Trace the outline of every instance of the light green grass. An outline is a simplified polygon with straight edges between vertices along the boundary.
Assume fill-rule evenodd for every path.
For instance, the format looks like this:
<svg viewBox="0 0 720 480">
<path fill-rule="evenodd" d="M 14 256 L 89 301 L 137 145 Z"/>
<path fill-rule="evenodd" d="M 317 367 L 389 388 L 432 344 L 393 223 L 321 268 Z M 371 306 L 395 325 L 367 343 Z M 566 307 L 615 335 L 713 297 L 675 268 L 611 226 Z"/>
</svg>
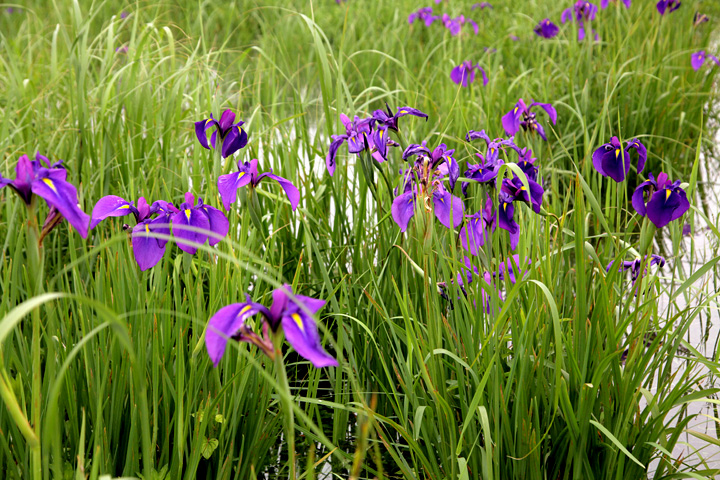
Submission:
<svg viewBox="0 0 720 480">
<path fill-rule="evenodd" d="M 105 194 L 179 202 L 189 189 L 220 209 L 213 154 L 199 147 L 191 123 L 231 107 L 244 121 L 251 141 L 239 156 L 294 181 L 303 194 L 300 208 L 293 213 L 279 190 L 262 186 L 257 193 L 267 235 L 257 229 L 246 210 L 234 205 L 229 238 L 190 257 L 171 243 L 161 264 L 144 273 L 137 268 L 121 218 L 104 221 L 85 242 L 64 223 L 43 242 L 44 281 L 34 292 L 23 205 L 7 188 L 0 191 L 0 387 L 6 387 L 5 407 L 0 408 L 0 469 L 9 478 L 31 478 L 40 457 L 41 478 L 99 478 L 103 475 L 154 478 L 253 478 L 264 473 L 288 478 L 284 404 L 293 403 L 299 475 L 314 479 L 328 461 L 338 478 L 501 479 L 642 479 L 652 461 L 654 478 L 713 478 L 717 473 L 719 440 L 701 437 L 700 459 L 677 454 L 692 418 L 686 407 L 718 392 L 710 387 L 720 367 L 717 351 L 711 358 L 679 348 L 693 320 L 716 308 L 718 213 L 694 197 L 691 213 L 661 232 L 673 242 L 666 268 L 647 277 L 648 294 L 634 298 L 627 277 L 604 268 L 612 260 L 629 258 L 641 226 L 628 201 L 633 189 L 650 172 L 665 171 L 699 191 L 693 169 L 714 133 L 706 127 L 712 112 L 714 71 L 690 69 L 690 54 L 709 47 L 720 9 L 710 1 L 685 1 L 679 11 L 660 19 L 652 2 L 636 0 L 631 10 L 613 4 L 594 22 L 602 43 L 577 42 L 573 23 L 552 40 L 537 39 L 531 28 L 545 16 L 556 21 L 571 2 L 495 0 L 493 10 L 469 11 L 473 2 L 447 1 L 433 9 L 472 17 L 480 24 L 480 34 L 452 37 L 442 26 L 407 25 L 407 14 L 426 4 L 409 1 L 333 0 L 105 2 L 26 0 L 23 13 L 0 13 L 0 173 L 9 177 L 20 154 L 39 152 L 64 161 L 86 212 Z M 338 113 L 368 115 L 376 108 L 411 105 L 429 114 L 428 122 L 411 117 L 401 119 L 401 146 L 382 169 L 395 187 L 406 143 L 447 143 L 463 166 L 479 148 L 462 140 L 470 128 L 501 136 L 500 118 L 521 98 L 553 103 L 558 110 L 558 125 L 548 129 L 548 143 L 520 132 L 517 143 L 534 148 L 546 186 L 543 217 L 522 206 L 515 209 L 522 231 L 518 253 L 533 262 L 527 280 L 500 284 L 504 299 L 490 316 L 482 308 L 482 289 L 494 298 L 496 286 L 473 282 L 466 297 L 452 284 L 464 257 L 456 233 L 417 218 L 404 236 L 389 216 L 392 198 L 376 171 L 377 197 L 373 196 L 357 159 L 341 148 L 334 178 L 324 171 L 329 135 L 342 133 Z M 234 344 L 216 370 L 209 361 L 202 340 L 207 320 L 220 308 L 246 296 L 269 305 L 271 289 L 287 282 L 299 293 L 328 300 L 319 317 L 327 347 L 340 360 L 340 367 L 317 371 L 290 350 L 285 350 L 291 397 L 283 388 L 274 365 L 248 344 Z M 647 169 L 619 188 L 593 170 L 590 153 L 613 135 L 641 138 L 650 151 Z M 688 278 L 675 263 L 692 258 L 695 239 L 682 239 L 683 221 L 702 226 L 708 217 L 714 260 Z M 451 69 L 465 59 L 479 61 L 491 78 L 487 87 L 458 88 L 448 77 Z M 500 230 L 475 265 L 490 272 L 508 256 L 507 234 Z M 481 208 L 480 187 L 471 187 L 466 214 Z M 709 14 L 712 22 L 691 28 L 696 9 Z M 446 281 L 453 308 L 438 295 L 436 283 Z M 646 349 L 641 348 L 645 332 L 658 333 Z M 33 457 L 31 436 L 35 435 L 42 455 Z M 671 302 L 667 313 L 658 305 L 660 296 Z M 234 170 L 234 159 L 222 167 L 223 174 Z M 620 355 L 632 346 L 626 365 Z"/>
</svg>

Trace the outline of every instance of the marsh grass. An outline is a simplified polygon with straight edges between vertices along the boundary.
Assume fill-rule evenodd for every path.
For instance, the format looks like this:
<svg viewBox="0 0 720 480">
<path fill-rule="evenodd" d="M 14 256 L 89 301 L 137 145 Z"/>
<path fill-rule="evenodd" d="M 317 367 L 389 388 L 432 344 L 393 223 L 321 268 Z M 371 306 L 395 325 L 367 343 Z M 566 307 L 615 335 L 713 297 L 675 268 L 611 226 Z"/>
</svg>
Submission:
<svg viewBox="0 0 720 480">
<path fill-rule="evenodd" d="M 453 37 L 441 26 L 407 25 L 407 15 L 421 6 L 415 2 L 325 1 L 144 2 L 27 0 L 21 9 L 0 13 L 0 173 L 9 176 L 19 155 L 38 151 L 64 161 L 86 212 L 105 194 L 179 202 L 188 190 L 221 209 L 214 173 L 234 171 L 236 158 L 220 164 L 196 142 L 191 123 L 230 107 L 246 121 L 251 143 L 239 155 L 294 181 L 304 195 L 294 214 L 279 189 L 257 189 L 264 233 L 238 204 L 229 213 L 231 235 L 216 248 L 203 247 L 192 257 L 171 243 L 161 264 L 143 273 L 136 266 L 122 219 L 105 220 L 85 241 L 63 223 L 42 244 L 45 276 L 39 292 L 31 292 L 25 209 L 7 188 L 0 191 L 0 326 L 2 383 L 17 401 L 17 409 L 0 408 L 0 469 L 10 478 L 30 478 L 35 466 L 28 429 L 39 439 L 42 477 L 251 478 L 266 472 L 285 479 L 289 471 L 281 404 L 293 403 L 300 478 L 313 478 L 329 464 L 339 477 L 484 479 L 647 478 L 650 463 L 653 478 L 712 478 L 718 474 L 718 437 L 702 437 L 697 458 L 677 452 L 696 418 L 686 407 L 698 402 L 717 402 L 718 352 L 703 356 L 683 339 L 697 317 L 717 310 L 718 206 L 698 201 L 686 221 L 706 226 L 715 255 L 691 273 L 676 266 L 694 251 L 682 248 L 682 222 L 663 229 L 673 251 L 660 283 L 652 268 L 638 297 L 624 275 L 604 267 L 635 252 L 641 223 L 628 202 L 633 189 L 650 170 L 685 180 L 696 194 L 701 149 L 712 137 L 706 126 L 716 70 L 692 71 L 689 54 L 709 47 L 720 10 L 711 1 L 691 2 L 661 19 L 650 2 L 636 1 L 629 11 L 614 3 L 593 22 L 602 42 L 577 42 L 574 24 L 565 25 L 556 40 L 540 41 L 531 28 L 548 15 L 557 23 L 565 3 L 494 1 L 494 9 L 469 12 L 469 2 L 444 2 L 434 10 L 473 16 L 481 34 Z M 529 276 L 518 283 L 474 281 L 463 295 L 455 281 L 464 256 L 456 234 L 419 215 L 403 235 L 389 216 L 392 198 L 377 170 L 372 181 L 357 159 L 341 151 L 334 178 L 323 170 L 330 134 L 340 133 L 339 113 L 366 115 L 378 107 L 412 105 L 431 115 L 429 120 L 402 118 L 400 143 L 447 143 L 462 163 L 479 150 L 462 139 L 470 128 L 501 136 L 500 118 L 521 97 L 554 103 L 560 116 L 546 143 L 520 132 L 517 143 L 534 148 L 546 188 L 543 217 L 518 207 L 520 265 L 530 258 Z M 340 360 L 340 368 L 316 370 L 288 349 L 285 356 L 291 394 L 282 391 L 274 365 L 246 344 L 235 344 L 216 370 L 202 345 L 206 321 L 221 307 L 246 296 L 267 304 L 272 289 L 286 282 L 303 294 L 328 300 L 319 318 L 327 348 Z M 590 153 L 613 135 L 642 138 L 650 153 L 647 170 L 619 188 L 592 170 Z M 468 58 L 481 63 L 491 79 L 462 90 L 448 79 L 451 68 Z M 481 271 L 493 271 L 510 255 L 506 234 L 501 229 L 483 255 L 472 260 Z M 33 327 L 39 328 L 42 379 L 33 382 Z M 396 188 L 401 148 L 381 169 Z M 465 213 L 478 211 L 485 196 L 472 186 Z M 695 10 L 709 14 L 711 22 L 692 29 Z M 437 282 L 446 282 L 448 301 L 439 296 Z M 483 291 L 491 300 L 491 315 L 482 306 Z M 34 411 L 41 423 L 22 424 Z M 666 300 L 667 312 L 659 312 L 658 297 Z"/>
</svg>

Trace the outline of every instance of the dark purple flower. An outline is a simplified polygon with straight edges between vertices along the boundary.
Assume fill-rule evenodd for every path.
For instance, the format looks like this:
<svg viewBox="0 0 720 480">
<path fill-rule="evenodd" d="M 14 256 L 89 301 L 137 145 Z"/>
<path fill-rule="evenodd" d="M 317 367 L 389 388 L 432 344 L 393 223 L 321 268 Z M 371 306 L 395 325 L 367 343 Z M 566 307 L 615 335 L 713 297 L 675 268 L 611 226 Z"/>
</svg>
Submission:
<svg viewBox="0 0 720 480">
<path fill-rule="evenodd" d="M 480 2 L 472 5 L 471 10 L 478 9 L 476 8 L 483 9 L 488 8 L 492 9 L 493 8 L 491 4 L 488 2 Z"/>
<path fill-rule="evenodd" d="M 387 147 L 399 145 L 391 139 L 387 133 L 388 126 L 384 124 L 380 125 L 377 120 L 373 117 L 362 119 L 356 116 L 352 122 L 346 115 L 341 114 L 340 118 L 344 125 L 346 130 L 345 135 L 331 135 L 332 140 L 326 159 L 326 167 L 331 176 L 333 175 L 336 167 L 335 159 L 339 148 L 343 143 L 347 142 L 348 146 L 348 152 L 352 154 L 358 154 L 368 149 L 375 160 L 382 164 L 386 159 L 387 151 Z"/>
<path fill-rule="evenodd" d="M 525 267 L 521 267 L 519 256 L 520 255 L 516 254 L 507 259 L 499 265 L 498 276 L 500 280 L 504 280 L 506 275 L 512 284 L 514 284 L 529 271 L 529 268 L 531 264 L 531 258 L 526 257 Z"/>
<path fill-rule="evenodd" d="M 720 65 L 720 60 L 716 57 L 712 55 L 708 54 L 703 50 L 696 53 L 692 54 L 691 59 L 691 63 L 693 70 L 697 71 L 701 68 L 707 59 L 712 60 L 715 64 Z"/>
<path fill-rule="evenodd" d="M 492 199 L 488 195 L 483 209 L 472 215 L 467 216 L 467 222 L 460 231 L 460 237 L 463 248 L 473 255 L 478 255 L 480 247 L 484 245 L 486 241 L 490 241 L 490 234 L 496 230 L 496 216 L 493 207 Z"/>
<path fill-rule="evenodd" d="M 632 204 L 639 215 L 648 217 L 657 228 L 662 228 L 670 222 L 679 218 L 689 209 L 690 205 L 685 192 L 680 186 L 680 180 L 671 183 L 667 175 L 661 172 L 656 180 L 650 172 L 649 180 L 639 184 L 632 197 Z"/>
<path fill-rule="evenodd" d="M 637 150 L 638 156 L 637 172 L 640 173 L 644 168 L 647 156 L 647 151 L 645 147 L 638 139 L 634 139 L 627 142 L 624 150 L 617 136 L 613 136 L 610 142 L 603 145 L 594 151 L 592 158 L 594 167 L 601 175 L 609 177 L 619 183 L 624 181 L 630 170 L 630 149 Z"/>
<path fill-rule="evenodd" d="M 502 182 L 501 191 L 507 194 L 513 201 L 518 200 L 526 203 L 532 206 L 533 210 L 537 213 L 540 213 L 541 206 L 544 193 L 544 189 L 535 181 L 527 177 L 529 192 L 528 191 L 520 178 L 514 175 L 512 179 L 505 178 Z"/>
<path fill-rule="evenodd" d="M 408 16 L 408 20 L 409 24 L 413 23 L 417 20 L 424 22 L 426 26 L 431 25 L 435 20 L 440 18 L 433 15 L 433 11 L 432 7 L 424 7 L 412 13 Z"/>
<path fill-rule="evenodd" d="M 308 360 L 316 367 L 337 366 L 338 362 L 323 349 L 317 325 L 313 317 L 324 305 L 326 301 L 300 295 L 293 295 L 292 286 L 286 285 L 273 291 L 273 303 L 269 309 L 261 304 L 253 302 L 248 295 L 245 303 L 232 304 L 222 308 L 209 319 L 205 341 L 209 356 L 216 368 L 224 354 L 228 339 L 232 338 L 254 344 L 270 357 L 275 355 L 273 344 L 267 333 L 268 327 L 275 333 L 281 327 L 289 344 L 304 358 Z M 251 317 L 260 313 L 263 318 L 263 338 L 256 334 L 246 322 Z"/>
<path fill-rule="evenodd" d="M 552 38 L 558 35 L 559 31 L 559 27 L 550 21 L 550 19 L 546 18 L 538 23 L 538 25 L 534 28 L 534 32 L 539 36 L 548 39 Z"/>
<path fill-rule="evenodd" d="M 449 30 L 452 36 L 456 36 L 460 34 L 462 27 L 466 24 L 470 24 L 474 31 L 476 36 L 479 32 L 479 28 L 476 22 L 471 19 L 464 17 L 463 15 L 453 18 L 446 14 L 442 15 L 441 20 L 446 28 Z"/>
<path fill-rule="evenodd" d="M 517 164 L 520 168 L 525 174 L 529 180 L 537 181 L 538 169 L 537 165 L 535 163 L 536 159 L 533 157 L 532 150 L 528 148 L 524 148 L 520 153 L 519 158 Z"/>
<path fill-rule="evenodd" d="M 500 152 L 506 150 L 506 147 L 515 151 L 519 154 L 521 151 L 519 147 L 517 147 L 511 139 L 496 138 L 492 141 L 484 130 L 478 131 L 470 130 L 466 135 L 466 141 L 471 142 L 478 139 L 481 139 L 485 141 L 487 146 L 487 151 L 485 157 L 485 162 L 494 163 L 498 161 Z"/>
<path fill-rule="evenodd" d="M 561 18 L 562 23 L 566 23 L 568 21 L 578 21 L 578 40 L 581 41 L 586 37 L 585 23 L 595 20 L 598 9 L 594 4 L 583 0 L 578 0 L 573 7 L 563 11 Z M 595 40 L 598 40 L 598 34 L 593 30 Z"/>
<path fill-rule="evenodd" d="M 659 0 L 656 6 L 658 12 L 662 15 L 666 13 L 670 13 L 678 9 L 681 5 L 681 0 Z"/>
<path fill-rule="evenodd" d="M 448 228 L 455 228 L 462 222 L 463 208 L 462 201 L 444 189 L 441 178 L 448 176 L 450 186 L 452 190 L 459 175 L 459 165 L 453 156 L 454 150 L 448 150 L 444 143 L 431 152 L 426 146 L 426 141 L 422 145 L 410 144 L 403 154 L 403 159 L 407 160 L 413 156 L 417 157 L 413 165 L 404 172 L 403 191 L 393 202 L 391 212 L 394 220 L 404 233 L 415 212 L 415 204 L 419 202 L 421 206 L 429 210 L 432 201 L 432 210 L 439 221 Z"/>
<path fill-rule="evenodd" d="M 480 163 L 476 164 L 467 163 L 467 169 L 463 175 L 466 178 L 471 179 L 480 183 L 490 183 L 496 178 L 499 172 L 499 168 L 504 164 L 503 160 L 496 156 L 494 156 L 494 161 L 487 161 L 481 152 L 474 154 L 480 159 Z M 462 182 L 462 192 L 466 198 L 468 194 L 467 190 L 470 182 Z"/>
<path fill-rule="evenodd" d="M 167 238 L 157 238 L 157 235 L 170 236 L 170 230 L 171 216 L 179 211 L 171 204 L 164 201 L 158 201 L 149 206 L 144 197 L 140 197 L 137 207 L 119 196 L 109 195 L 100 199 L 96 204 L 93 210 L 90 228 L 94 228 L 103 220 L 110 217 L 120 217 L 132 213 L 136 221 L 136 226 L 132 229 L 131 240 L 135 259 L 142 271 L 152 268 L 160 261 L 166 250 Z M 158 215 L 153 220 L 152 215 Z"/>
<path fill-rule="evenodd" d="M 529 107 L 524 103 L 523 99 L 519 99 L 516 105 L 512 110 L 502 117 L 503 128 L 508 136 L 514 136 L 521 128 L 526 131 L 537 132 L 543 140 L 547 140 L 544 129 L 536 120 L 536 114 L 531 111 L 533 107 L 537 106 L 543 109 L 548 115 L 553 124 L 556 124 L 557 117 L 557 113 L 554 107 L 548 103 L 540 103 L 531 101 Z"/>
<path fill-rule="evenodd" d="M 619 272 L 630 271 L 633 285 L 640 276 L 640 268 L 643 260 L 639 257 L 632 261 L 624 261 L 618 269 Z M 659 265 L 661 268 L 665 266 L 666 259 L 658 255 L 652 254 L 648 266 Z M 609 263 L 606 268 L 606 272 L 609 272 L 615 261 Z M 644 273 L 647 273 L 646 268 Z"/>
<path fill-rule="evenodd" d="M 193 194 L 188 191 L 185 195 L 185 202 L 181 204 L 178 211 L 172 216 L 173 233 L 177 239 L 177 244 L 180 249 L 193 255 L 197 250 L 197 244 L 203 244 L 207 239 L 210 246 L 216 245 L 229 232 L 229 221 L 221 211 L 203 203 L 202 198 L 198 198 L 197 203 Z M 180 241 L 180 239 L 192 242 L 191 244 Z"/>
<path fill-rule="evenodd" d="M 511 250 L 515 250 L 519 241 L 519 226 L 514 219 L 514 212 L 513 197 L 503 191 L 499 191 L 499 205 L 497 219 L 499 227 L 509 232 L 510 244 Z"/>
<path fill-rule="evenodd" d="M 488 78 L 483 68 L 479 64 L 475 65 L 470 61 L 464 61 L 463 63 L 457 66 L 451 71 L 450 78 L 454 83 L 463 87 L 467 87 L 475 81 L 476 69 L 483 76 L 483 86 L 486 86 L 488 82 Z"/>
<path fill-rule="evenodd" d="M 600 5 L 602 9 L 604 9 L 608 7 L 610 2 L 612 1 L 614 3 L 618 3 L 618 0 L 600 0 Z M 630 8 L 632 0 L 622 0 L 622 1 L 626 7 L 626 8 Z"/>
<path fill-rule="evenodd" d="M 90 216 L 83 212 L 78 203 L 76 188 L 67 181 L 67 172 L 62 166 L 62 161 L 51 164 L 47 157 L 36 153 L 35 160 L 30 161 L 26 154 L 20 157 L 16 165 L 16 176 L 15 180 L 6 179 L 0 176 L 0 188 L 8 186 L 28 205 L 30 205 L 34 194 L 44 199 L 50 208 L 55 208 L 83 238 L 87 237 Z M 58 213 L 53 213 L 54 217 Z"/>
<path fill-rule="evenodd" d="M 293 183 L 286 179 L 269 172 L 258 174 L 257 165 L 259 160 L 253 159 L 249 162 L 238 162 L 238 172 L 220 176 L 217 183 L 218 189 L 225 209 L 230 210 L 231 206 L 237 199 L 237 190 L 242 187 L 249 185 L 254 189 L 265 178 L 269 178 L 278 182 L 285 192 L 294 211 L 297 207 L 300 199 L 300 193 Z"/>
<path fill-rule="evenodd" d="M 216 121 L 211 114 L 210 118 L 195 123 L 195 129 L 196 135 L 201 145 L 206 149 L 210 149 L 208 142 L 207 134 L 208 130 L 214 126 L 215 128 L 210 139 L 210 143 L 214 149 L 218 138 L 222 143 L 221 155 L 224 159 L 247 145 L 248 141 L 248 137 L 246 132 L 240 127 L 245 123 L 242 121 L 235 123 L 235 115 L 229 108 L 223 112 L 219 121 Z"/>
<path fill-rule="evenodd" d="M 398 132 L 398 119 L 404 116 L 409 115 L 427 119 L 428 115 L 415 108 L 409 107 L 402 107 L 398 109 L 397 113 L 393 113 L 391 109 L 386 105 L 387 112 L 380 109 L 373 112 L 373 117 L 379 124 L 383 125 L 389 129 Z"/>
<path fill-rule="evenodd" d="M 470 258 L 464 256 L 464 265 L 458 273 L 455 280 L 460 288 L 463 295 L 468 296 L 466 287 L 472 284 L 476 278 L 484 281 L 485 285 L 481 285 L 480 289 L 482 297 L 482 302 L 485 308 L 485 312 L 489 315 L 492 311 L 492 303 L 490 295 L 488 295 L 488 291 L 494 292 L 497 296 L 495 297 L 499 303 L 503 301 L 502 294 L 493 281 L 493 276 L 487 271 L 481 275 L 479 270 L 472 262 Z M 444 294 L 443 288 L 447 286 L 443 283 L 438 285 Z M 445 295 L 444 297 L 449 300 L 449 296 Z M 474 299 L 472 304 L 476 306 Z"/>
</svg>

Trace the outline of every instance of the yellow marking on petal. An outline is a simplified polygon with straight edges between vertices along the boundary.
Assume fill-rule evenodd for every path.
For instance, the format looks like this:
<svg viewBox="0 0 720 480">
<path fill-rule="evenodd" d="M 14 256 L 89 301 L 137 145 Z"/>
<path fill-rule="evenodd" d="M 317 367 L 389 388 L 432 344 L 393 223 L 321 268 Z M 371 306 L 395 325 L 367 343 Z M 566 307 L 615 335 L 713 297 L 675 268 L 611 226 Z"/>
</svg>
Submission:
<svg viewBox="0 0 720 480">
<path fill-rule="evenodd" d="M 42 178 L 43 182 L 54 192 L 57 193 L 56 187 L 55 186 L 51 179 L 47 178 Z"/>
<path fill-rule="evenodd" d="M 149 225 L 147 224 L 145 224 L 145 229 L 146 233 L 150 233 Z"/>
<path fill-rule="evenodd" d="M 519 108 L 520 107 L 515 107 L 513 111 L 513 114 L 517 113 L 517 112 Z"/>
<path fill-rule="evenodd" d="M 124 205 L 121 206 L 117 208 L 119 209 L 117 210 L 128 209 L 130 208 L 130 205 L 128 204 Z"/>
<path fill-rule="evenodd" d="M 238 178 L 239 179 L 243 177 L 246 173 L 247 172 L 237 172 L 239 173 Z"/>
<path fill-rule="evenodd" d="M 442 204 L 443 202 L 444 204 L 444 198 L 443 197 L 439 197 L 439 198 Z"/>
<path fill-rule="evenodd" d="M 508 205 L 507 203 L 503 203 L 503 208 L 504 212 L 506 210 Z"/>
<path fill-rule="evenodd" d="M 301 318 L 299 314 L 295 313 L 291 315 L 292 320 L 293 320 L 301 331 L 304 332 L 304 326 Z"/>
<path fill-rule="evenodd" d="M 616 149 L 615 152 L 616 158 L 619 157 L 620 153 L 620 149 Z"/>
<path fill-rule="evenodd" d="M 670 198 L 669 197 L 672 193 L 672 191 L 670 189 L 666 189 L 666 200 Z"/>
<path fill-rule="evenodd" d="M 397 113 L 402 114 L 407 114 L 408 112 L 409 111 L 402 109 L 404 110 L 401 110 Z"/>
<path fill-rule="evenodd" d="M 239 316 L 244 314 L 248 312 L 252 307 L 253 306 L 247 305 L 246 306 L 242 308 L 238 315 Z"/>
<path fill-rule="evenodd" d="M 494 154 L 494 150 L 496 149 L 492 148 L 491 147 L 490 152 L 491 155 Z"/>
<path fill-rule="evenodd" d="M 185 212 L 186 217 L 188 221 L 190 220 L 191 212 L 191 210 L 190 209 L 186 209 Z"/>
<path fill-rule="evenodd" d="M 525 186 L 524 185 L 520 187 L 520 191 L 522 191 L 526 190 Z"/>
<path fill-rule="evenodd" d="M 384 130 L 380 130 L 379 137 L 380 135 L 380 139 L 382 139 L 384 134 Z"/>
</svg>

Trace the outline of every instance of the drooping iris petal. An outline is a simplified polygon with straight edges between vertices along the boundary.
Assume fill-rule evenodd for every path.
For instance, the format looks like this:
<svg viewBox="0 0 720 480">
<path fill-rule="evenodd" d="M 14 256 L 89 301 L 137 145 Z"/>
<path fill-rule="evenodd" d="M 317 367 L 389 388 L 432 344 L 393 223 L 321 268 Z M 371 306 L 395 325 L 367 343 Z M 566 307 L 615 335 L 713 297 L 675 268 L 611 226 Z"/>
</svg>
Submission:
<svg viewBox="0 0 720 480">
<path fill-rule="evenodd" d="M 394 220 L 400 228 L 402 232 L 405 232 L 410 220 L 414 216 L 415 210 L 415 192 L 411 190 L 396 197 L 392 204 L 391 211 Z"/>
<path fill-rule="evenodd" d="M 638 152 L 638 157 L 637 172 L 641 173 L 644 169 L 647 157 L 647 150 L 645 146 L 637 139 L 633 139 L 627 143 L 627 150 L 634 149 Z"/>
<path fill-rule="evenodd" d="M 207 129 L 211 127 L 215 123 L 210 119 L 206 119 L 196 122 L 195 123 L 195 130 L 196 136 L 201 145 L 206 149 L 211 149 L 208 143 L 207 134 Z"/>
<path fill-rule="evenodd" d="M 188 208 L 181 209 L 181 210 L 172 216 L 173 233 L 177 240 L 177 244 L 180 249 L 190 254 L 195 254 L 198 248 L 196 244 L 203 244 L 208 238 L 207 234 L 202 231 L 210 230 L 210 222 L 207 214 L 198 208 Z M 193 245 L 180 240 L 186 240 L 194 243 Z"/>
<path fill-rule="evenodd" d="M 446 227 L 451 229 L 457 227 L 462 223 L 463 211 L 463 204 L 459 197 L 455 197 L 443 189 L 436 189 L 433 193 L 434 212 L 437 219 Z"/>
<path fill-rule="evenodd" d="M 55 207 L 83 238 L 87 237 L 90 216 L 83 212 L 78 205 L 77 195 L 77 191 L 73 185 L 67 182 L 47 177 L 41 177 L 32 182 L 32 192 L 46 200 L 48 204 Z"/>
<path fill-rule="evenodd" d="M 475 71 L 472 67 L 468 68 L 465 64 L 461 64 L 452 69 L 450 76 L 451 80 L 456 84 L 460 85 L 463 87 L 468 87 L 469 84 L 474 82 L 475 75 Z"/>
<path fill-rule="evenodd" d="M 208 354 L 215 367 L 217 367 L 225 351 L 228 339 L 235 337 L 237 333 L 244 325 L 246 320 L 259 312 L 259 311 L 252 303 L 237 303 L 226 306 L 222 308 L 211 317 L 208 324 L 205 339 L 205 343 Z M 244 340 L 241 334 L 239 340 Z"/>
<path fill-rule="evenodd" d="M 208 235 L 208 242 L 211 247 L 217 244 L 228 234 L 229 228 L 229 221 L 225 215 L 219 210 L 213 207 L 205 205 L 202 208 L 206 214 L 208 219 L 209 227 L 208 229 L 216 235 Z"/>
<path fill-rule="evenodd" d="M 286 338 L 289 344 L 304 358 L 310 361 L 316 368 L 320 368 L 330 366 L 338 366 L 337 360 L 331 356 L 323 349 L 317 327 L 314 320 L 303 312 L 299 311 L 283 317 L 281 323 Z"/>
<path fill-rule="evenodd" d="M 481 210 L 475 214 L 468 216 L 468 222 L 464 225 L 460 231 L 460 235 L 461 243 L 464 249 L 474 255 L 478 255 L 480 247 L 484 245 L 486 241 L 489 241 L 490 232 L 488 230 L 488 226 L 485 222 L 483 216 L 483 211 Z"/>
<path fill-rule="evenodd" d="M 498 210 L 498 223 L 499 227 L 509 232 L 511 251 L 516 249 L 519 239 L 519 226 L 514 219 L 514 204 L 510 201 L 504 201 L 502 197 L 500 200 L 500 206 Z"/>
<path fill-rule="evenodd" d="M 157 239 L 150 236 L 153 233 L 163 233 L 152 227 L 152 222 L 148 221 L 144 221 L 136 225 L 132 231 L 131 241 L 133 249 L 133 253 L 136 261 L 141 270 L 144 271 L 155 266 L 162 258 L 166 250 L 165 243 L 161 246 Z"/>
<path fill-rule="evenodd" d="M 549 103 L 545 103 L 533 102 L 529 107 L 530 109 L 535 106 L 538 106 L 544 110 L 547 114 L 553 124 L 556 124 L 557 118 L 557 112 L 555 108 Z"/>
<path fill-rule="evenodd" d="M 672 221 L 681 217 L 689 208 L 689 201 L 687 200 L 686 193 L 681 189 L 675 189 L 665 188 L 654 193 L 646 205 L 646 215 L 653 223 L 658 228 L 662 228 Z"/>
<path fill-rule="evenodd" d="M 326 167 L 330 175 L 333 176 L 336 166 L 335 160 L 339 147 L 348 139 L 347 135 L 338 135 L 340 136 L 333 135 L 332 139 L 326 159 Z"/>
<path fill-rule="evenodd" d="M 700 51 L 691 55 L 691 62 L 692 68 L 696 71 L 700 69 L 704 63 L 705 61 L 705 51 Z"/>
<path fill-rule="evenodd" d="M 237 172 L 225 175 L 221 175 L 218 179 L 217 187 L 225 209 L 230 210 L 231 206 L 237 199 L 237 191 L 238 189 L 247 185 L 251 182 L 251 175 L 244 172 Z"/>
<path fill-rule="evenodd" d="M 628 156 L 617 138 L 613 137 L 610 143 L 604 145 L 595 150 L 593 154 L 593 166 L 601 175 L 609 177 L 619 183 L 623 181 L 629 171 L 630 164 L 630 160 Z"/>
<path fill-rule="evenodd" d="M 645 181 L 640 184 L 636 189 L 633 194 L 632 199 L 632 204 L 637 213 L 642 216 L 646 216 L 646 211 L 644 198 L 644 194 L 646 190 L 650 189 L 654 182 L 655 181 Z M 652 174 L 650 174 L 651 180 L 652 178 Z"/>
<path fill-rule="evenodd" d="M 286 179 L 282 177 L 276 175 L 272 173 L 263 173 L 257 177 L 256 185 L 264 178 L 268 178 L 277 181 L 285 192 L 291 205 L 292 210 L 296 209 L 299 203 L 300 199 L 300 195 L 299 190 L 295 187 L 293 183 Z"/>
<path fill-rule="evenodd" d="M 227 134 L 223 140 L 222 151 L 222 157 L 227 158 L 248 144 L 248 137 L 246 132 L 241 127 L 234 126 Z"/>
<path fill-rule="evenodd" d="M 525 112 L 519 102 L 512 110 L 502 117 L 502 124 L 505 131 L 508 136 L 512 136 L 516 134 L 520 129 L 520 119 Z"/>
<path fill-rule="evenodd" d="M 102 198 L 98 201 L 93 209 L 91 217 L 91 222 L 89 228 L 92 229 L 103 220 L 109 217 L 119 217 L 134 213 L 139 217 L 137 210 L 133 207 L 132 203 L 125 200 L 120 197 L 113 195 L 109 195 Z"/>
</svg>

